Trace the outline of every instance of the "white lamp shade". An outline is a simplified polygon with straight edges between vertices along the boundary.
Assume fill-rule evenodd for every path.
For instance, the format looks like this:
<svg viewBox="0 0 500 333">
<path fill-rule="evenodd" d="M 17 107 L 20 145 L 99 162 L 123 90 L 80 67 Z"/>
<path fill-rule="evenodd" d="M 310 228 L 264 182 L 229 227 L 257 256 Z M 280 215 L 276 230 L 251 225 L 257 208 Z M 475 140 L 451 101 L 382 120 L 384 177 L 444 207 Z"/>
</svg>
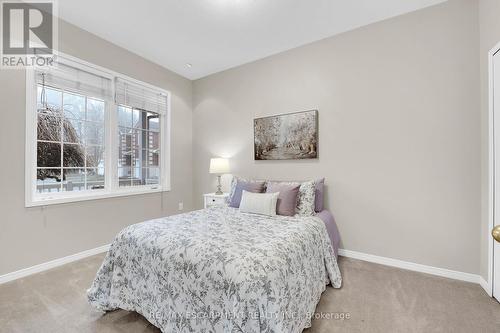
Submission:
<svg viewBox="0 0 500 333">
<path fill-rule="evenodd" d="M 214 174 L 224 174 L 229 173 L 229 163 L 228 159 L 222 158 L 211 158 L 210 163 L 209 173 Z"/>
</svg>

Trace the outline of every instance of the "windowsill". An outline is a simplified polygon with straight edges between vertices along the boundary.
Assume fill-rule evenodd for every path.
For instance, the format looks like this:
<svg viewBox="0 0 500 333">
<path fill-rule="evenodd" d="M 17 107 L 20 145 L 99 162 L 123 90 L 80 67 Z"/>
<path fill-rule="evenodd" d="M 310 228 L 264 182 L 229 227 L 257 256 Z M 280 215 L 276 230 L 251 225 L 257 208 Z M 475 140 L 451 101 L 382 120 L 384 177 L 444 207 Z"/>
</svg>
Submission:
<svg viewBox="0 0 500 333">
<path fill-rule="evenodd" d="M 143 188 L 131 189 L 124 189 L 111 192 L 102 190 L 97 193 L 77 193 L 63 196 L 55 194 L 52 196 L 39 196 L 35 198 L 26 200 L 25 206 L 26 208 L 68 203 L 101 199 L 139 195 L 163 192 L 169 192 L 171 189 L 164 189 L 160 187 L 156 188 Z"/>
</svg>

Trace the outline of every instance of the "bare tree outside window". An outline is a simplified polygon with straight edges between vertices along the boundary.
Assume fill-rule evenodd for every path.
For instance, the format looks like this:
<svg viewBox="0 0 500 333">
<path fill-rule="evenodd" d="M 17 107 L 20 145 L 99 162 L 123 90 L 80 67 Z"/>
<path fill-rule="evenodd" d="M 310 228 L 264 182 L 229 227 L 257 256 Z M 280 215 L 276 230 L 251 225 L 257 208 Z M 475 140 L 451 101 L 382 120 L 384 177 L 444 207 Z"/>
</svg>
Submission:
<svg viewBox="0 0 500 333">
<path fill-rule="evenodd" d="M 104 116 L 105 102 L 87 96 L 65 91 L 61 89 L 51 88 L 37 85 L 37 189 L 39 193 L 50 192 L 95 190 L 104 188 L 104 137 L 105 133 L 104 122 Z"/>
</svg>

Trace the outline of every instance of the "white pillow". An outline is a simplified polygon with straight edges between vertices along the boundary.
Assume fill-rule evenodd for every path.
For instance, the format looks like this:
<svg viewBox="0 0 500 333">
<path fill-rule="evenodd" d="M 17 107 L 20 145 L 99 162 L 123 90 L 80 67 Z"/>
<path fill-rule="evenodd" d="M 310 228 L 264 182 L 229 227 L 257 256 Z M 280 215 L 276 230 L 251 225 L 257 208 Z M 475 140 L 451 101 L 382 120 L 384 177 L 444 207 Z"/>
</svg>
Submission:
<svg viewBox="0 0 500 333">
<path fill-rule="evenodd" d="M 276 216 L 276 209 L 279 192 L 273 193 L 256 193 L 250 192 L 243 190 L 242 195 L 240 206 L 239 208 L 241 212 L 258 214 L 270 216 Z"/>
</svg>

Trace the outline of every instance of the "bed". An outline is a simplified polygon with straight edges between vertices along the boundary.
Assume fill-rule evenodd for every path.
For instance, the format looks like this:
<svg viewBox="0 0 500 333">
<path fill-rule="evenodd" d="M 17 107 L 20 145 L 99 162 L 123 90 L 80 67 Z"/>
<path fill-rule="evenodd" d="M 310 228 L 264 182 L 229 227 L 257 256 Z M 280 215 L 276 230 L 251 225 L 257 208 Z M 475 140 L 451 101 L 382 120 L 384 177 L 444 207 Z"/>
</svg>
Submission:
<svg viewBox="0 0 500 333">
<path fill-rule="evenodd" d="M 115 238 L 87 294 L 90 304 L 96 308 L 105 311 L 120 309 L 138 312 L 164 332 L 299 332 L 310 326 L 312 316 L 322 293 L 328 284 L 339 289 L 342 280 L 326 222 L 317 216 L 304 217 L 266 216 L 241 213 L 238 209 L 227 207 L 214 207 L 153 220 L 129 226 L 121 231 Z"/>
</svg>

